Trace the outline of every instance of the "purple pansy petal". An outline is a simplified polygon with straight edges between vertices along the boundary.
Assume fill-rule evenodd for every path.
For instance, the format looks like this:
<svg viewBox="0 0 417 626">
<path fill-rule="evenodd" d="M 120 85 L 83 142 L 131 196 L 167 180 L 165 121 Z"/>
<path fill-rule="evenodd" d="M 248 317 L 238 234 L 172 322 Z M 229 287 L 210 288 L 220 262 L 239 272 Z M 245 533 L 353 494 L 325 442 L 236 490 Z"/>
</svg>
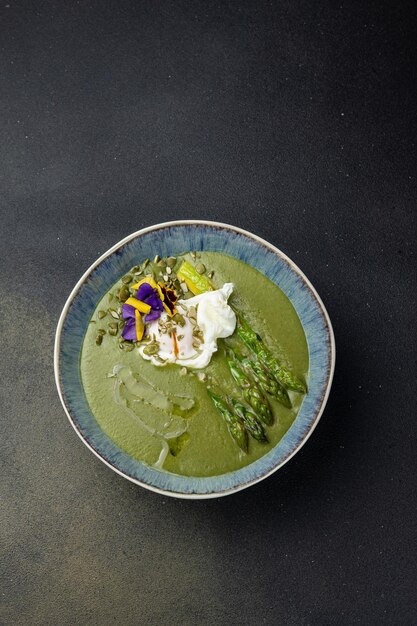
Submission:
<svg viewBox="0 0 417 626">
<path fill-rule="evenodd" d="M 163 307 L 162 302 L 159 296 L 156 293 L 151 295 L 146 298 L 146 304 L 150 305 L 152 309 L 155 309 L 161 311 L 163 310 Z"/>
<path fill-rule="evenodd" d="M 161 311 L 157 310 L 153 310 L 145 316 L 145 322 L 148 322 L 153 321 L 159 318 L 161 314 Z"/>
<path fill-rule="evenodd" d="M 136 332 L 136 324 L 135 319 L 129 319 L 126 324 L 122 332 L 122 337 L 126 340 L 132 341 L 136 340 L 137 337 Z"/>
<path fill-rule="evenodd" d="M 137 296 L 136 296 L 138 300 L 144 301 L 144 298 L 154 293 L 154 288 L 148 283 L 142 283 L 139 287 L 137 291 Z"/>
<path fill-rule="evenodd" d="M 136 308 L 131 305 L 127 304 L 122 304 L 122 318 L 124 319 L 135 318 L 135 309 Z"/>
</svg>

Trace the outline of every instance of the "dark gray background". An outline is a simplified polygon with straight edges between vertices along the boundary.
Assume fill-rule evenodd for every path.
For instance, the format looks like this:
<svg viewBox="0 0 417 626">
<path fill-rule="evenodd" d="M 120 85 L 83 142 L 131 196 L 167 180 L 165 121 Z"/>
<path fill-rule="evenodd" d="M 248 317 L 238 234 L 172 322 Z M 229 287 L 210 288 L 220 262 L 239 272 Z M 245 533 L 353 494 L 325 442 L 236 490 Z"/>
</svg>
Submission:
<svg viewBox="0 0 417 626">
<path fill-rule="evenodd" d="M 413 625 L 417 624 L 416 561 L 416 294 L 415 23 L 411 3 L 279 2 L 19 2 L 3 0 L 0 7 L 0 116 L 2 275 L 1 315 L 2 485 L 1 531 L 5 582 L 1 588 L 4 624 L 63 625 L 83 624 L 158 625 Z M 225 499 L 197 502 L 175 501 L 134 486 L 105 467 L 80 443 L 61 408 L 53 378 L 52 349 L 57 319 L 72 286 L 91 263 L 117 240 L 144 226 L 179 217 L 221 220 L 249 229 L 281 248 L 306 272 L 324 300 L 334 324 L 338 357 L 332 394 L 320 424 L 302 451 L 277 474 L 255 487 Z"/>
</svg>

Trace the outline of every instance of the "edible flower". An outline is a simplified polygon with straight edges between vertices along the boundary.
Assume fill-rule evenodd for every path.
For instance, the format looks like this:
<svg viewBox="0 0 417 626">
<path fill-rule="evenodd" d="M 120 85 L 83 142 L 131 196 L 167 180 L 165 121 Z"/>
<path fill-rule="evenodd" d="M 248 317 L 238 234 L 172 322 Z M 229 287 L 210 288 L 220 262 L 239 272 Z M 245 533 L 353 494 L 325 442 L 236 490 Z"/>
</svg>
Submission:
<svg viewBox="0 0 417 626">
<path fill-rule="evenodd" d="M 160 287 L 164 297 L 163 302 L 164 308 L 168 314 L 172 316 L 176 313 L 176 309 L 175 304 L 178 298 L 176 292 L 172 289 L 167 288 L 161 283 Z"/>
<path fill-rule="evenodd" d="M 133 341 L 140 341 L 144 335 L 145 329 L 144 323 L 151 322 L 158 319 L 164 310 L 172 316 L 176 312 L 175 305 L 177 298 L 175 291 L 167 288 L 163 285 L 156 283 L 154 279 L 149 276 L 136 283 L 132 288 L 137 289 L 136 297 L 130 297 L 122 304 L 122 318 L 126 320 L 125 326 L 122 333 L 122 337 L 126 340 Z M 145 314 L 142 320 L 141 313 Z"/>
<path fill-rule="evenodd" d="M 142 339 L 144 332 L 144 324 L 141 316 L 139 311 L 133 306 L 129 304 L 124 303 L 122 306 L 122 318 L 126 320 L 126 323 L 122 332 L 123 339 L 130 341 L 139 341 Z"/>
<path fill-rule="evenodd" d="M 164 309 L 163 304 L 157 289 L 147 282 L 144 282 L 138 287 L 136 299 L 144 303 L 150 307 L 149 311 L 145 317 L 145 322 L 149 322 L 158 319 Z"/>
</svg>

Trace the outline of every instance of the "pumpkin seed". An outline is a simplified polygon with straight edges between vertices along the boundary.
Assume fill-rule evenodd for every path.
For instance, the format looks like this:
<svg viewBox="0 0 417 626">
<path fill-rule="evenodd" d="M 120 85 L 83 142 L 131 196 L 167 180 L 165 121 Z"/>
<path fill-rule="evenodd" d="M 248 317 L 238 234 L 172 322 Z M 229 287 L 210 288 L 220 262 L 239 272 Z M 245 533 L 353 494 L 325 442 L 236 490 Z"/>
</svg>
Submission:
<svg viewBox="0 0 417 626">
<path fill-rule="evenodd" d="M 184 317 L 179 313 L 176 313 L 172 318 L 179 326 L 184 327 L 186 322 L 185 321 Z"/>
<path fill-rule="evenodd" d="M 159 346 L 155 344 L 151 344 L 147 346 L 146 346 L 143 351 L 147 356 L 151 356 L 157 354 L 159 350 Z"/>
<path fill-rule="evenodd" d="M 202 263 L 198 263 L 195 268 L 197 272 L 201 275 L 205 273 L 206 272 L 206 268 L 204 264 Z"/>
<path fill-rule="evenodd" d="M 175 266 L 176 262 L 177 261 L 175 257 L 168 257 L 166 264 L 171 268 L 173 268 Z"/>
<path fill-rule="evenodd" d="M 99 334 L 98 334 L 95 339 L 96 345 L 100 346 L 102 343 L 103 339 L 103 335 Z"/>
<path fill-rule="evenodd" d="M 132 281 L 133 278 L 132 275 L 127 275 L 122 278 L 122 280 L 123 284 L 127 285 L 128 284 Z"/>
<path fill-rule="evenodd" d="M 117 322 L 111 322 L 108 324 L 109 328 L 118 330 L 118 326 Z"/>
<path fill-rule="evenodd" d="M 103 310 L 99 310 L 98 313 L 98 317 L 99 319 L 103 319 L 107 314 L 107 312 Z"/>
<path fill-rule="evenodd" d="M 215 271 L 210 271 L 207 276 L 208 276 L 209 279 L 213 278 L 214 272 Z"/>
<path fill-rule="evenodd" d="M 134 266 L 131 270 L 132 273 L 136 273 L 140 271 L 140 266 L 136 265 L 137 266 Z"/>
<path fill-rule="evenodd" d="M 133 350 L 134 348 L 134 344 L 132 343 L 130 343 L 125 346 L 125 351 L 129 352 Z"/>
<path fill-rule="evenodd" d="M 104 329 L 100 328 L 101 329 L 98 329 L 97 333 L 99 334 L 97 335 L 102 335 L 102 336 L 106 334 L 107 331 Z"/>
<path fill-rule="evenodd" d="M 115 309 L 111 308 L 109 308 L 108 311 L 110 314 L 114 319 L 118 319 L 120 318 L 119 314 Z"/>
<path fill-rule="evenodd" d="M 110 328 L 108 332 L 109 332 L 109 335 L 113 336 L 117 336 L 118 331 L 117 328 Z"/>
<path fill-rule="evenodd" d="M 114 295 L 113 293 L 109 293 L 108 296 L 109 301 L 113 300 L 114 296 Z"/>
<path fill-rule="evenodd" d="M 118 296 L 119 300 L 123 302 L 124 302 L 128 299 L 130 295 L 130 291 L 127 285 L 123 285 L 119 291 Z"/>
<path fill-rule="evenodd" d="M 123 343 L 119 343 L 119 349 L 124 350 L 124 341 Z"/>
<path fill-rule="evenodd" d="M 167 264 L 167 262 L 163 259 L 162 259 L 157 263 L 158 267 L 165 268 Z"/>
<path fill-rule="evenodd" d="M 147 266 L 149 264 L 150 260 L 148 257 L 143 263 L 143 269 L 142 267 L 143 271 Z"/>
<path fill-rule="evenodd" d="M 197 256 L 196 252 L 191 251 L 193 252 L 190 253 L 193 260 L 195 260 Z"/>
<path fill-rule="evenodd" d="M 157 254 L 154 258 L 153 262 L 156 264 L 160 261 L 160 256 L 158 255 Z"/>
</svg>

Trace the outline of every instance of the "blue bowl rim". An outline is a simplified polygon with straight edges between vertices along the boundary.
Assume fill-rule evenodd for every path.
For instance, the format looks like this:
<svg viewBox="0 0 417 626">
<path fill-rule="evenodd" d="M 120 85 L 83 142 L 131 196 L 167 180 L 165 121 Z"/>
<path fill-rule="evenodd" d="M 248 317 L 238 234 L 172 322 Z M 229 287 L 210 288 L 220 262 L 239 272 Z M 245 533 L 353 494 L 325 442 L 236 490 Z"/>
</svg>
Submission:
<svg viewBox="0 0 417 626">
<path fill-rule="evenodd" d="M 54 365 L 55 381 L 60 399 L 70 423 L 82 441 L 93 454 L 114 471 L 118 474 L 134 483 L 159 494 L 184 499 L 204 499 L 215 498 L 235 493 L 259 482 L 274 473 L 292 458 L 299 451 L 309 438 L 318 424 L 328 399 L 333 379 L 336 357 L 335 339 L 332 325 L 327 311 L 319 295 L 313 285 L 301 270 L 286 254 L 266 240 L 251 232 L 232 225 L 216 221 L 200 220 L 174 220 L 149 226 L 132 233 L 115 244 L 100 256 L 84 273 L 73 288 L 62 310 L 57 326 L 54 349 Z M 76 422 L 65 400 L 60 372 L 60 354 L 62 329 L 65 319 L 73 301 L 81 287 L 91 274 L 103 261 L 132 240 L 148 233 L 162 229 L 181 226 L 196 226 L 194 225 L 212 227 L 232 231 L 247 237 L 267 248 L 287 263 L 290 268 L 299 276 L 314 298 L 323 317 L 329 338 L 328 347 L 330 354 L 326 385 L 318 406 L 308 428 L 303 437 L 283 459 L 268 471 L 248 481 L 220 491 L 199 493 L 195 492 L 190 493 L 166 490 L 137 479 L 118 468 L 105 457 L 85 438 L 78 428 Z"/>
</svg>

